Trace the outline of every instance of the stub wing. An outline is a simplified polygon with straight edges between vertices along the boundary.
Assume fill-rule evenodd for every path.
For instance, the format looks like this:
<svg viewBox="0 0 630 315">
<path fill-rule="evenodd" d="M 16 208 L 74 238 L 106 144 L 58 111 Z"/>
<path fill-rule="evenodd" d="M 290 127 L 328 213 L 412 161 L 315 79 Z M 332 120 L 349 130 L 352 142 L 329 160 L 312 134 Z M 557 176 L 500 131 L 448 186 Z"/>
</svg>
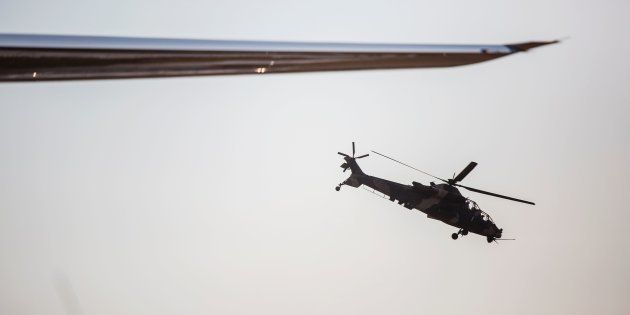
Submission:
<svg viewBox="0 0 630 315">
<path fill-rule="evenodd" d="M 402 184 L 371 176 L 366 176 L 360 180 L 362 184 L 375 190 L 389 197 L 389 199 L 393 201 L 395 200 L 406 207 L 411 208 L 421 200 L 429 196 L 423 191 L 416 190 L 411 186 Z"/>
<path fill-rule="evenodd" d="M 532 42 L 510 45 L 406 45 L 384 44 L 330 43 L 198 40 L 110 37 L 0 34 L 0 81 L 82 80 L 213 75 L 254 74 L 323 71 L 449 67 L 480 63 L 555 42 Z"/>
</svg>

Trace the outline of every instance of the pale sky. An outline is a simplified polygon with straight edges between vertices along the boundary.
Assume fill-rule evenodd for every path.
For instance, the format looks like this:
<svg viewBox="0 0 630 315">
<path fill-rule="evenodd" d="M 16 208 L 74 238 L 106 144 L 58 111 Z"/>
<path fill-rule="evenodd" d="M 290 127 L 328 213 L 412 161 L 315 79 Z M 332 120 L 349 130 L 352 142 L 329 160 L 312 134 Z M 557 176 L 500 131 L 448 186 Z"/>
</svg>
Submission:
<svg viewBox="0 0 630 315">
<path fill-rule="evenodd" d="M 444 43 L 497 44 L 571 37 L 563 43 L 473 66 L 445 69 L 377 71 L 103 81 L 0 84 L 0 314 L 123 314 L 630 314 L 630 235 L 627 222 L 630 169 L 630 44 L 629 5 L 627 1 L 305 1 L 0 1 L 0 32 L 218 39 L 408 43 Z M 485 238 L 470 234 L 454 242 L 450 236 L 456 229 L 356 188 L 333 189 L 345 177 L 337 151 L 351 152 L 351 141 L 356 141 L 359 154 L 377 149 L 444 178 L 461 170 L 470 160 L 480 163 L 463 184 L 537 202 L 535 207 L 467 192 L 514 241 L 487 245 Z M 427 184 L 431 179 L 374 155 L 359 161 L 365 173 L 408 184 L 413 180 Z"/>
</svg>

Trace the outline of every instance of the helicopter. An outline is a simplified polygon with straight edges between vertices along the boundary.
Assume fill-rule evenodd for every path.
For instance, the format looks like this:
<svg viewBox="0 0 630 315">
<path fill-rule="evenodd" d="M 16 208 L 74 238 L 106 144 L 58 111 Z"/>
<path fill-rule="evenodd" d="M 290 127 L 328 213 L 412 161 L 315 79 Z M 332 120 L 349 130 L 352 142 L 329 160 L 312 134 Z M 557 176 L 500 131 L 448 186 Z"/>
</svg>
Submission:
<svg viewBox="0 0 630 315">
<path fill-rule="evenodd" d="M 458 187 L 474 192 L 523 203 L 536 205 L 532 202 L 465 186 L 459 183 L 477 166 L 477 162 L 471 162 L 458 174 L 450 179 L 444 179 L 430 174 L 390 157 L 375 151 L 370 151 L 376 154 L 432 177 L 442 182 L 438 184 L 431 182 L 429 186 L 413 181 L 411 185 L 406 185 L 365 174 L 359 166 L 356 160 L 369 156 L 369 153 L 355 157 L 355 143 L 352 141 L 352 156 L 338 151 L 339 155 L 343 156 L 344 162 L 341 166 L 344 172 L 350 168 L 351 176 L 334 188 L 339 192 L 342 186 L 349 186 L 357 188 L 364 185 L 389 197 L 389 201 L 396 202 L 410 210 L 418 210 L 426 214 L 428 218 L 438 220 L 460 229 L 451 235 L 453 240 L 458 239 L 459 235 L 466 236 L 469 232 L 486 237 L 488 243 L 500 240 L 514 240 L 512 239 L 502 239 L 503 229 L 497 227 L 490 215 L 485 212 L 472 200 L 463 196 L 458 189 Z"/>
</svg>

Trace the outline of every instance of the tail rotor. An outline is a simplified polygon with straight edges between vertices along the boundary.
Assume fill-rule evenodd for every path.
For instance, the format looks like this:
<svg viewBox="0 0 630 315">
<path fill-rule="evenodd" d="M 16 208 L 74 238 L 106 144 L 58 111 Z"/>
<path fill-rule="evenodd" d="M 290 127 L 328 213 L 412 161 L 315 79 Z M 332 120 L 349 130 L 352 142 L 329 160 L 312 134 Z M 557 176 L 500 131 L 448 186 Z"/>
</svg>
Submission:
<svg viewBox="0 0 630 315">
<path fill-rule="evenodd" d="M 355 157 L 356 149 L 355 142 L 352 142 L 352 156 L 342 152 L 338 152 L 338 154 L 344 157 L 344 163 L 340 166 L 343 170 L 343 172 L 348 171 L 346 170 L 351 169 L 353 173 L 358 172 L 356 173 L 362 174 L 361 170 L 355 160 L 370 156 L 367 154 L 361 155 Z M 335 187 L 336 190 L 339 191 L 341 186 L 346 184 L 349 179 Z"/>
<path fill-rule="evenodd" d="M 365 154 L 357 157 L 355 157 L 356 151 L 355 142 L 352 142 L 352 156 L 349 155 L 341 152 L 338 152 L 339 155 L 344 156 L 344 160 L 346 160 L 347 161 L 340 166 L 343 168 L 343 172 L 344 172 L 349 168 L 350 168 L 349 162 L 369 156 L 369 154 Z"/>
<path fill-rule="evenodd" d="M 340 152 L 338 152 L 338 154 L 343 156 L 347 158 L 356 159 L 354 160 L 362 158 L 369 156 L 369 154 L 365 154 L 357 157 L 355 157 L 356 152 L 355 147 L 355 142 L 352 142 L 352 156 L 350 156 L 347 154 Z"/>
</svg>

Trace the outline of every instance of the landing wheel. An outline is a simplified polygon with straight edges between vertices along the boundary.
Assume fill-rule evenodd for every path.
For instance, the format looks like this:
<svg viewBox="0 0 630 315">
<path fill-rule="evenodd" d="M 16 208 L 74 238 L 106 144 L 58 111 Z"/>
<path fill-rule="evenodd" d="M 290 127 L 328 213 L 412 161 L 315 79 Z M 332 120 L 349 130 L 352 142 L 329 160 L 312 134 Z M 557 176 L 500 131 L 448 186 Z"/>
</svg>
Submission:
<svg viewBox="0 0 630 315">
<path fill-rule="evenodd" d="M 490 243 L 492 243 L 494 240 L 494 238 L 489 236 L 487 238 L 487 242 Z"/>
<path fill-rule="evenodd" d="M 335 189 L 336 191 L 340 191 L 340 186 L 336 186 Z"/>
<path fill-rule="evenodd" d="M 466 230 L 462 230 L 461 233 L 464 237 L 465 236 L 468 234 L 468 231 Z"/>
<path fill-rule="evenodd" d="M 458 233 L 453 233 L 451 236 L 453 240 L 457 240 L 458 238 Z"/>
</svg>

